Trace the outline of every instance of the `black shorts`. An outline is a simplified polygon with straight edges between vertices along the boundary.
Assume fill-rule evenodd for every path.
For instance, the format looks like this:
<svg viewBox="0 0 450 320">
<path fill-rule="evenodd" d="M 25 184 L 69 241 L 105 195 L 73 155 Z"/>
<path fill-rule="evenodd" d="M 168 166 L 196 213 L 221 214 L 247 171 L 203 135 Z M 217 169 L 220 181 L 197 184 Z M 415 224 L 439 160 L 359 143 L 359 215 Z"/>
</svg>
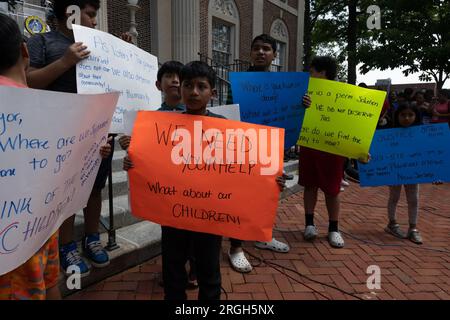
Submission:
<svg viewBox="0 0 450 320">
<path fill-rule="evenodd" d="M 112 163 L 112 161 L 114 153 L 114 141 L 116 140 L 112 140 L 110 143 L 112 151 L 109 157 L 105 159 L 102 159 L 98 173 L 96 177 L 93 189 L 103 189 L 105 186 L 108 178 Z M 108 138 L 110 137 L 109 135 Z"/>
</svg>

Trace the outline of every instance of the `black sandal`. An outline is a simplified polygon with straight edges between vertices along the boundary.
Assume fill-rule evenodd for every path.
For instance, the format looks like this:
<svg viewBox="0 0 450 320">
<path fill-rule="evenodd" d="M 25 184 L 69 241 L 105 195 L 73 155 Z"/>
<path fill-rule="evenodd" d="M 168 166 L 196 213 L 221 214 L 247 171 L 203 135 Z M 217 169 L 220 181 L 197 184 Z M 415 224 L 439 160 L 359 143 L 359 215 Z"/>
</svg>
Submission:
<svg viewBox="0 0 450 320">
<path fill-rule="evenodd" d="M 408 239 L 414 243 L 417 244 L 423 244 L 423 241 L 421 236 L 418 230 L 416 229 L 410 229 L 408 232 Z"/>
<path fill-rule="evenodd" d="M 401 239 L 405 239 L 406 238 L 406 234 L 400 229 L 400 225 L 398 224 L 389 224 L 385 229 L 386 232 L 396 237 Z"/>
</svg>

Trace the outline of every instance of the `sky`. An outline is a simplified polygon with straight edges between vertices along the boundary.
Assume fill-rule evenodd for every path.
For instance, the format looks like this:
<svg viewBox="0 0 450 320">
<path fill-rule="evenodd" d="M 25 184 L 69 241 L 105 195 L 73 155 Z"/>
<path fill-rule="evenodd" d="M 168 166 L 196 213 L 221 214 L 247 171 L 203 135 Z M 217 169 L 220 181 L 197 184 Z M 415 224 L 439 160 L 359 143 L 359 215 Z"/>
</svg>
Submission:
<svg viewBox="0 0 450 320">
<path fill-rule="evenodd" d="M 421 73 L 416 73 L 407 77 L 406 78 L 402 72 L 402 69 L 386 70 L 382 71 L 378 69 L 377 70 L 371 71 L 363 76 L 358 70 L 357 77 L 357 83 L 364 82 L 368 85 L 374 85 L 378 79 L 385 79 L 392 78 L 392 84 L 399 84 L 418 83 L 422 83 L 425 81 L 420 81 L 419 77 Z M 444 88 L 450 88 L 450 79 L 444 84 Z"/>
</svg>

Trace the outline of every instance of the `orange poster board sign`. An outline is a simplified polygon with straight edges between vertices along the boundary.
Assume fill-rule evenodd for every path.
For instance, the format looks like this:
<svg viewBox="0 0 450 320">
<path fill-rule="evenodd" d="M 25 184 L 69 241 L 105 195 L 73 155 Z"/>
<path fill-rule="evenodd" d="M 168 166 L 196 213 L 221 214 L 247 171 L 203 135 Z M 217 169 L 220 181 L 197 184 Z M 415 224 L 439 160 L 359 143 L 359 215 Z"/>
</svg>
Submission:
<svg viewBox="0 0 450 320">
<path fill-rule="evenodd" d="M 276 177 L 282 175 L 284 136 L 283 129 L 209 117 L 159 112 L 141 111 L 136 118 L 129 155 L 135 167 L 129 171 L 131 208 L 135 216 L 163 225 L 181 229 L 214 234 L 246 240 L 270 241 L 279 199 L 279 188 L 276 182 Z"/>
</svg>

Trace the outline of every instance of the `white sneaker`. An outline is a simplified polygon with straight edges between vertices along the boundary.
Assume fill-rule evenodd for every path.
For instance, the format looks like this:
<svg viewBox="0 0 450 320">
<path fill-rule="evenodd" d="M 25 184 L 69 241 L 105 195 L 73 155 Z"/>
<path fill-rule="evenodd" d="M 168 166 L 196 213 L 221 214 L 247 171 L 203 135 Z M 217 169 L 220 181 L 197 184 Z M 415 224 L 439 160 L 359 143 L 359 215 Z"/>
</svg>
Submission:
<svg viewBox="0 0 450 320">
<path fill-rule="evenodd" d="M 345 244 L 344 240 L 340 232 L 330 232 L 328 235 L 328 240 L 330 245 L 334 248 L 343 248 Z"/>
<path fill-rule="evenodd" d="M 344 178 L 341 182 L 341 187 L 349 187 L 350 185 Z"/>
<path fill-rule="evenodd" d="M 307 241 L 311 241 L 315 239 L 318 235 L 318 231 L 315 225 L 310 225 L 306 227 L 304 234 L 304 239 Z"/>
</svg>

